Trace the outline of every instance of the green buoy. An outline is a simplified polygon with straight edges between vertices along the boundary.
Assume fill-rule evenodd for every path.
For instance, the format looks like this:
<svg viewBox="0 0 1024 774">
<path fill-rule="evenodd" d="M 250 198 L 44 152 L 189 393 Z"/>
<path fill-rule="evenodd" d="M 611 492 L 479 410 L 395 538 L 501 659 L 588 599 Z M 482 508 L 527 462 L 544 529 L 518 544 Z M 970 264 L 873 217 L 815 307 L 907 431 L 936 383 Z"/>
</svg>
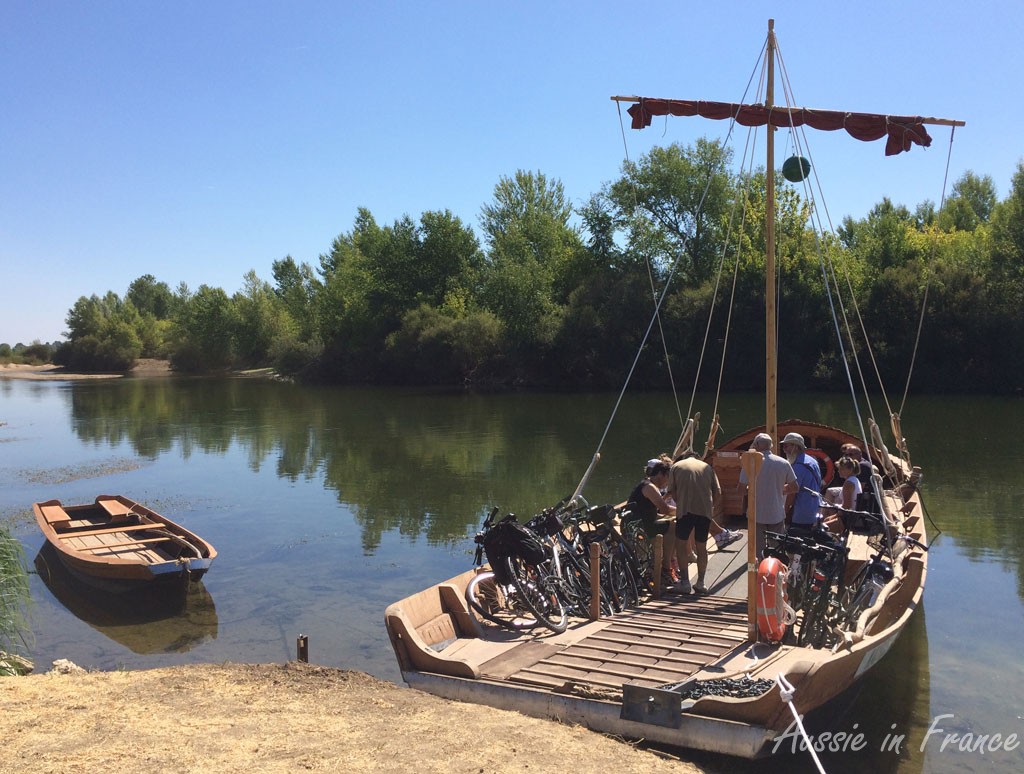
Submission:
<svg viewBox="0 0 1024 774">
<path fill-rule="evenodd" d="M 785 161 L 782 167 L 782 173 L 785 179 L 794 183 L 800 182 L 807 178 L 809 174 L 811 166 L 809 160 L 803 157 L 793 156 Z"/>
</svg>

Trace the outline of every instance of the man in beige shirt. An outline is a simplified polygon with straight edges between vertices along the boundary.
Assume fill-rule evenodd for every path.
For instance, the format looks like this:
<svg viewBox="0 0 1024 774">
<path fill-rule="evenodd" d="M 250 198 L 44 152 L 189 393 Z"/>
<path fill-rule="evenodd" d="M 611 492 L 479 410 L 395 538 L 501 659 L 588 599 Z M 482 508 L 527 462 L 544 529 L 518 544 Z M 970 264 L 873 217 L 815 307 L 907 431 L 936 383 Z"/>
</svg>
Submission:
<svg viewBox="0 0 1024 774">
<path fill-rule="evenodd" d="M 689 452 L 673 463 L 671 470 L 668 489 L 676 504 L 676 555 L 680 570 L 680 581 L 674 589 L 680 593 L 690 594 L 691 590 L 688 571 L 689 556 L 688 541 L 691 531 L 694 533 L 697 570 L 697 578 L 692 590 L 699 594 L 707 593 L 705 575 L 708 562 L 707 541 L 709 530 L 721 493 L 721 488 L 716 474 L 711 466 Z"/>
</svg>

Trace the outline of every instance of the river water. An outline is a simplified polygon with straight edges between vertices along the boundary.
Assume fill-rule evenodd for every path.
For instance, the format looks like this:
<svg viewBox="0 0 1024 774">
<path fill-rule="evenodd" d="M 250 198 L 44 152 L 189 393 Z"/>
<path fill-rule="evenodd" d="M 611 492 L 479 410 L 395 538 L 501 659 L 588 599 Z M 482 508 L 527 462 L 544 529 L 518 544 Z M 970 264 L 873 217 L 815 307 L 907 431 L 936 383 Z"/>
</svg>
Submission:
<svg viewBox="0 0 1024 774">
<path fill-rule="evenodd" d="M 24 545 L 31 577 L 31 656 L 42 670 L 59 657 L 96 669 L 145 668 L 192 662 L 279 662 L 295 657 L 298 635 L 309 636 L 309 661 L 367 672 L 399 683 L 400 677 L 383 625 L 383 610 L 392 602 L 470 567 L 473 535 L 491 504 L 526 516 L 571 494 L 596 450 L 603 455 L 585 492 L 591 503 L 622 501 L 641 474 L 645 459 L 672 448 L 679 431 L 679 410 L 670 394 L 629 395 L 616 409 L 616 395 L 468 395 L 380 389 L 313 388 L 253 379 L 131 379 L 78 382 L 0 381 L 0 516 Z M 840 750 L 822 755 L 826 771 L 929 772 L 1021 770 L 1024 709 L 1018 692 L 1022 681 L 1024 509 L 1024 402 L 1010 399 L 925 397 L 910 401 L 901 413 L 914 462 L 925 470 L 923 494 L 932 546 L 925 602 L 897 644 L 829 722 L 830 730 L 849 734 Z M 48 555 L 31 514 L 31 503 L 53 498 L 72 505 L 113 493 L 125 494 L 192 528 L 215 545 L 220 555 L 182 614 L 120 609 L 77 590 Z M 778 413 L 856 429 L 859 417 L 841 396 L 785 395 Z M 761 397 L 735 396 L 722 400 L 720 441 L 763 421 Z M 744 767 L 751 771 L 813 771 L 810 755 L 787 739 L 771 760 Z M 712 768 L 734 771 L 737 762 L 706 755 L 697 759 Z M 887 428 L 890 409 L 878 399 L 872 408 Z M 707 399 L 695 407 L 709 416 L 713 405 Z"/>
</svg>

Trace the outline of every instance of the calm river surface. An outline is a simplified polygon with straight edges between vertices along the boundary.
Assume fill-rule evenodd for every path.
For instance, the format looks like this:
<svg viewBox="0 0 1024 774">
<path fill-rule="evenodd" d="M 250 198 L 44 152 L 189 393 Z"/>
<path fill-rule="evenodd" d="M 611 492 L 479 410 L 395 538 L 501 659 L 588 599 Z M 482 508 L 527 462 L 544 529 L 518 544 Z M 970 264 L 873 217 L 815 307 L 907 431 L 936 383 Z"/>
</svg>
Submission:
<svg viewBox="0 0 1024 774">
<path fill-rule="evenodd" d="M 309 388 L 258 380 L 137 379 L 78 382 L 0 381 L 0 517 L 23 543 L 32 575 L 32 656 L 42 670 L 58 657 L 97 669 L 144 668 L 192 662 L 281 662 L 294 657 L 298 635 L 308 635 L 311 662 L 365 671 L 400 683 L 400 676 L 382 622 L 386 605 L 471 566 L 473 535 L 490 504 L 527 516 L 571 493 L 601 441 L 616 395 L 463 395 L 376 389 Z M 1024 553 L 1024 400 L 923 398 L 911 401 L 901 415 L 914 460 L 925 472 L 923 491 L 933 545 L 924 607 L 831 729 L 863 734 L 862 749 L 824 756 L 827 771 L 1015 771 L 1021 769 L 1024 615 L 1021 558 Z M 220 555 L 183 615 L 155 622 L 118 614 L 71 587 L 40 551 L 43 542 L 31 514 L 31 503 L 52 498 L 74 505 L 107 493 L 125 493 L 197 531 L 216 546 Z M 678 412 L 670 395 L 634 395 L 623 402 L 601 448 L 602 460 L 585 492 L 591 503 L 623 500 L 650 456 L 672 447 L 679 430 Z M 841 396 L 783 396 L 778 414 L 855 428 L 854 414 Z M 723 401 L 721 440 L 762 422 L 762 398 L 739 396 Z M 775 759 L 749 767 L 751 771 L 812 770 L 809 756 L 786 744 Z M 982 752 L 961 752 L 951 733 L 1001 736 Z M 708 756 L 703 763 L 730 771 L 737 763 Z M 874 407 L 886 428 L 888 412 L 879 400 Z"/>
</svg>

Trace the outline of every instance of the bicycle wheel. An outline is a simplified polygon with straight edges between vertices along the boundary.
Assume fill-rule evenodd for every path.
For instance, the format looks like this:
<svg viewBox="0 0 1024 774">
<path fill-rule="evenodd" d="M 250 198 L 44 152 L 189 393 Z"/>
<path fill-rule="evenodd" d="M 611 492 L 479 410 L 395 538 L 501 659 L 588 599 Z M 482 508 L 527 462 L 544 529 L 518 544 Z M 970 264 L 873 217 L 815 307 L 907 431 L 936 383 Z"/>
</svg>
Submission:
<svg viewBox="0 0 1024 774">
<path fill-rule="evenodd" d="M 504 586 L 495 581 L 493 572 L 483 572 L 476 575 L 467 586 L 465 596 L 470 607 L 483 618 L 501 627 L 512 630 L 523 630 L 535 627 L 539 622 L 522 602 L 514 587 Z"/>
<path fill-rule="evenodd" d="M 635 607 L 639 605 L 639 594 L 635 578 L 627 560 L 618 549 L 613 549 L 613 553 L 608 557 L 608 581 L 613 604 L 618 612 Z"/>
<path fill-rule="evenodd" d="M 851 585 L 845 590 L 841 599 L 840 619 L 844 629 L 851 631 L 856 630 L 861 616 L 864 612 L 874 605 L 889 578 L 882 574 L 877 574 L 871 570 L 873 565 L 869 564 L 863 567 Z"/>
<path fill-rule="evenodd" d="M 622 535 L 632 553 L 636 563 L 638 585 L 649 591 L 653 588 L 653 546 L 647 534 L 639 520 L 630 520 L 622 523 Z"/>
<path fill-rule="evenodd" d="M 805 607 L 804 614 L 797 642 L 799 646 L 820 647 L 824 641 L 826 625 L 824 611 L 826 604 L 816 598 L 814 603 Z M 827 595 L 825 590 L 820 594 Z"/>
<path fill-rule="evenodd" d="M 563 572 L 568 578 L 572 591 L 574 612 L 581 617 L 589 617 L 592 594 L 591 580 L 592 576 L 589 559 L 585 554 L 572 552 L 567 550 L 561 556 L 561 561 Z M 601 615 L 609 616 L 615 612 L 613 606 L 608 584 L 607 557 L 603 555 L 598 567 L 599 573 L 599 607 Z"/>
<path fill-rule="evenodd" d="M 559 591 L 568 614 L 578 617 L 585 618 L 589 615 L 590 587 L 589 575 L 581 571 L 577 563 L 570 559 L 568 555 L 563 553 L 560 560 L 561 576 L 558 580 Z"/>
<path fill-rule="evenodd" d="M 559 585 L 557 579 L 553 579 L 542 567 L 529 563 L 518 557 L 506 557 L 507 569 L 522 600 L 539 622 L 556 633 L 564 632 L 567 628 L 568 616 L 558 591 Z"/>
</svg>

